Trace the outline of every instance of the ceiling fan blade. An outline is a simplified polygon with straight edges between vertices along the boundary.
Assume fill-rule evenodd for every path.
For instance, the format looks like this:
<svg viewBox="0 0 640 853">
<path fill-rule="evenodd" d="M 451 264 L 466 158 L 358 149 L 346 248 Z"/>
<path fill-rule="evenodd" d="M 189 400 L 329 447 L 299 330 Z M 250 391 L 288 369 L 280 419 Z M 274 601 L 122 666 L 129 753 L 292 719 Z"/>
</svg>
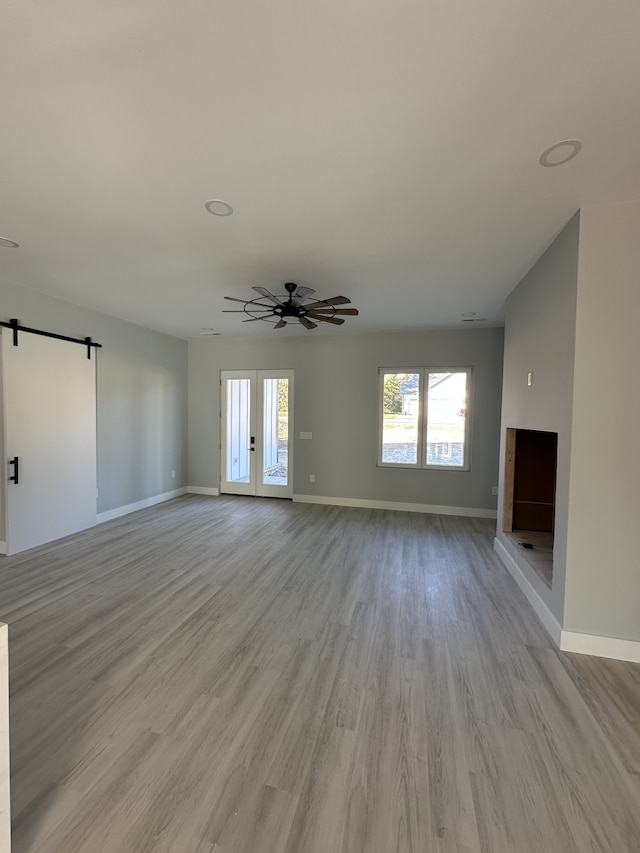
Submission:
<svg viewBox="0 0 640 853">
<path fill-rule="evenodd" d="M 248 319 L 241 321 L 244 322 L 252 322 L 261 320 L 266 319 L 266 315 L 263 317 L 252 317 Z"/>
<path fill-rule="evenodd" d="M 287 324 L 285 320 L 281 318 L 274 326 L 273 328 L 275 329 L 279 329 L 285 327 Z"/>
<path fill-rule="evenodd" d="M 250 313 L 260 311 L 264 313 L 273 313 L 273 308 L 264 306 L 266 307 L 260 308 L 255 308 L 253 307 L 247 311 L 243 309 L 222 309 L 222 313 Z"/>
<path fill-rule="evenodd" d="M 344 324 L 345 320 L 341 318 L 336 318 L 329 316 L 325 316 L 311 312 L 307 312 L 306 316 L 319 321 L 330 323 L 335 325 L 339 325 Z"/>
<path fill-rule="evenodd" d="M 342 309 L 338 308 L 334 309 L 330 308 L 317 308 L 314 306 L 308 306 L 308 310 L 321 315 L 334 316 L 338 315 L 347 316 L 358 316 L 359 312 L 358 309 Z"/>
<path fill-rule="evenodd" d="M 266 288 L 258 286 L 254 286 L 252 289 L 271 301 L 278 305 L 283 305 L 284 303 L 278 298 L 271 293 Z"/>
<path fill-rule="evenodd" d="M 309 320 L 304 316 L 303 316 L 299 318 L 300 322 L 305 328 L 309 329 L 309 330 L 317 327 L 317 324 L 312 322 Z"/>
<path fill-rule="evenodd" d="M 224 299 L 232 301 L 239 302 L 244 304 L 248 304 L 250 303 L 255 306 L 260 307 L 269 308 L 271 311 L 271 306 L 249 300 L 225 296 Z"/>
<path fill-rule="evenodd" d="M 301 301 L 315 293 L 315 290 L 311 288 L 302 286 L 298 286 L 292 295 L 294 304 L 299 305 Z"/>
<path fill-rule="evenodd" d="M 338 296 L 333 298 L 323 300 L 313 303 L 313 307 L 331 307 L 337 305 L 341 305 L 350 304 L 351 300 L 346 297 L 342 296 Z"/>
</svg>

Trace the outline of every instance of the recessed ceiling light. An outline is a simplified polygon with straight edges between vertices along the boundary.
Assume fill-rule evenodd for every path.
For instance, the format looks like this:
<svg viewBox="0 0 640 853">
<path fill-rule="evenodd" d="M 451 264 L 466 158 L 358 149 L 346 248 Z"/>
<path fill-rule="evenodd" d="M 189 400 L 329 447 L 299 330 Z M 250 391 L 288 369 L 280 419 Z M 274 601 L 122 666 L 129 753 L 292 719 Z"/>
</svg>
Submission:
<svg viewBox="0 0 640 853">
<path fill-rule="evenodd" d="M 466 312 L 464 312 L 460 315 L 463 317 L 472 317 L 476 316 L 476 312 L 470 311 Z"/>
<path fill-rule="evenodd" d="M 18 248 L 19 244 L 11 239 L 3 237 L 0 237 L 0 246 L 8 248 Z"/>
<path fill-rule="evenodd" d="M 539 161 L 542 166 L 549 167 L 557 166 L 566 163 L 575 157 L 580 151 L 582 147 L 582 143 L 576 139 L 569 139 L 558 142 L 546 149 L 540 156 Z"/>
<path fill-rule="evenodd" d="M 227 202 L 220 199 L 211 199 L 205 203 L 206 209 L 212 214 L 218 216 L 230 216 L 233 212 L 232 206 Z"/>
</svg>

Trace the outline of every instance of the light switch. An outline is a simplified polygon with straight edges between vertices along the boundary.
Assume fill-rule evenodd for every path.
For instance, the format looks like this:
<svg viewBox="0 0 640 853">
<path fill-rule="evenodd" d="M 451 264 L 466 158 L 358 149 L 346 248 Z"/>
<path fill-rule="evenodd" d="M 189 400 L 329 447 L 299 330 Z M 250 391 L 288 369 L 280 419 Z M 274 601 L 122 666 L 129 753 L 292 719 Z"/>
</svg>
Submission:
<svg viewBox="0 0 640 853">
<path fill-rule="evenodd" d="M 533 372 L 528 372 L 527 377 L 527 385 L 530 386 L 532 385 Z"/>
<path fill-rule="evenodd" d="M 312 440 L 312 432 L 301 431 L 300 434 L 300 439 Z"/>
</svg>

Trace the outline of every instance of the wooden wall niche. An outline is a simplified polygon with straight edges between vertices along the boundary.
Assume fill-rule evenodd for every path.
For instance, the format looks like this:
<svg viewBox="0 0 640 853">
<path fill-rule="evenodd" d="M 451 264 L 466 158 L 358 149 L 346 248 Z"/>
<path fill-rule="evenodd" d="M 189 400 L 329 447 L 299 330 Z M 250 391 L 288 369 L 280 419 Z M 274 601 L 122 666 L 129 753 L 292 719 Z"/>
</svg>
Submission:
<svg viewBox="0 0 640 853">
<path fill-rule="evenodd" d="M 522 429 L 508 428 L 506 437 L 505 486 L 503 520 L 503 531 L 510 532 L 519 530 L 554 533 L 558 433 Z"/>
</svg>

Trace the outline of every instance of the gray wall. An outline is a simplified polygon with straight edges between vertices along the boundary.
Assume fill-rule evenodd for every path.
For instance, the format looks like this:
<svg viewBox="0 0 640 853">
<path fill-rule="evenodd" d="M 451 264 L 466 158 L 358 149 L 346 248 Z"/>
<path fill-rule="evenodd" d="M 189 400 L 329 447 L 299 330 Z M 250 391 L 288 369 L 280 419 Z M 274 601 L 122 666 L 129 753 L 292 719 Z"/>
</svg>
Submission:
<svg viewBox="0 0 640 853">
<path fill-rule="evenodd" d="M 219 487 L 220 426 L 219 376 L 222 369 L 295 369 L 295 394 L 294 493 L 330 497 L 418 503 L 495 510 L 496 500 L 490 489 L 497 484 L 497 468 L 503 341 L 503 329 L 463 329 L 402 334 L 338 334 L 331 336 L 278 337 L 277 331 L 260 339 L 209 337 L 189 342 L 189 485 L 213 488 Z M 378 367 L 474 366 L 474 395 L 472 429 L 471 469 L 468 473 L 376 468 L 377 444 Z M 313 440 L 298 440 L 299 431 L 312 431 Z M 308 483 L 311 472 L 317 476 L 315 484 Z"/>
<path fill-rule="evenodd" d="M 638 371 L 640 359 L 640 201 L 619 204 L 585 207 L 581 213 L 571 476 L 565 620 L 565 630 L 640 641 L 640 549 L 638 545 L 640 511 L 640 402 Z"/>
<path fill-rule="evenodd" d="M 187 342 L 0 281 L 0 318 L 5 321 L 15 316 L 25 325 L 76 337 L 90 336 L 103 345 L 97 355 L 97 406 L 98 512 L 115 509 L 186 485 L 187 435 Z M 171 470 L 176 470 L 176 479 L 171 478 Z"/>
<path fill-rule="evenodd" d="M 500 456 L 500 490 L 497 537 L 517 563 L 559 622 L 563 622 L 567 544 L 574 366 L 575 326 L 580 218 L 577 213 L 546 252 L 507 299 L 505 319 L 505 343 Z M 504 465 L 504 443 L 507 428 L 522 428 L 558 432 L 558 456 L 553 585 L 550 591 L 502 532 Z M 528 372 L 533 372 L 532 386 L 527 385 Z"/>
</svg>

